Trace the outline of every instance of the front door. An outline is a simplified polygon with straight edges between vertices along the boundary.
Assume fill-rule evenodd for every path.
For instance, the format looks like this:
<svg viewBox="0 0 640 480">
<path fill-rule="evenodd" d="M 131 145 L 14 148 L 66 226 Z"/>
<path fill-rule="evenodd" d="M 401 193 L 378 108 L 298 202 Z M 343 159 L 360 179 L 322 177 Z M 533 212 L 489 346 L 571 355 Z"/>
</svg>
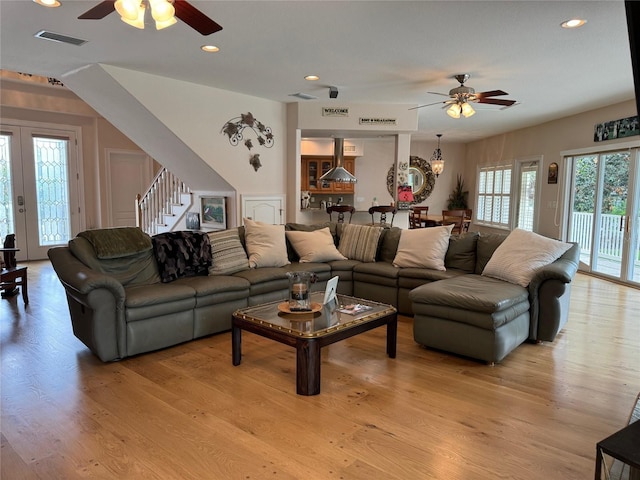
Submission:
<svg viewBox="0 0 640 480">
<path fill-rule="evenodd" d="M 17 255 L 17 260 L 33 260 L 47 258 L 47 251 L 54 246 L 66 244 L 81 229 L 79 195 L 79 176 L 76 159 L 76 130 L 61 130 L 49 128 L 14 125 L 1 125 L 0 131 L 0 193 L 2 206 L 0 210 L 0 237 L 12 232 L 16 234 L 16 245 L 20 250 Z"/>
</svg>

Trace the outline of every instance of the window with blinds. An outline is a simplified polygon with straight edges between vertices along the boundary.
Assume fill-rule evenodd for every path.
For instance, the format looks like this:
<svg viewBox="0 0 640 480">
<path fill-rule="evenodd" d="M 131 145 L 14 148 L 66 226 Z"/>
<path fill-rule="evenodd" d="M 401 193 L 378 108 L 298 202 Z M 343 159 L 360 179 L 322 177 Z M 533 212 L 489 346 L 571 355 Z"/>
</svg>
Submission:
<svg viewBox="0 0 640 480">
<path fill-rule="evenodd" d="M 478 224 L 502 228 L 509 228 L 509 218 L 511 202 L 511 188 L 512 166 L 500 166 L 480 167 L 478 177 L 477 220 Z"/>
</svg>

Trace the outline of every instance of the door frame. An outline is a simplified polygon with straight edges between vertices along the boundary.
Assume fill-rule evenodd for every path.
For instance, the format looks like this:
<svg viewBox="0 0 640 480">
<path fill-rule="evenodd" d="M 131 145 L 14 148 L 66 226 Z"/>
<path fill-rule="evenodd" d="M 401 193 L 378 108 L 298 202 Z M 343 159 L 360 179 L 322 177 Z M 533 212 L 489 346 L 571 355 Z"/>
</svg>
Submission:
<svg viewBox="0 0 640 480">
<path fill-rule="evenodd" d="M 540 211 L 541 209 L 541 183 L 543 176 L 543 163 L 544 159 L 542 154 L 516 158 L 514 161 L 514 166 L 515 184 L 512 190 L 512 199 L 516 199 L 512 204 L 512 211 L 510 212 L 511 224 L 511 231 L 518 225 L 521 194 L 522 170 L 523 166 L 529 163 L 536 162 L 537 164 L 536 181 L 534 197 L 534 210 L 532 230 L 534 232 L 538 231 Z"/>
</svg>

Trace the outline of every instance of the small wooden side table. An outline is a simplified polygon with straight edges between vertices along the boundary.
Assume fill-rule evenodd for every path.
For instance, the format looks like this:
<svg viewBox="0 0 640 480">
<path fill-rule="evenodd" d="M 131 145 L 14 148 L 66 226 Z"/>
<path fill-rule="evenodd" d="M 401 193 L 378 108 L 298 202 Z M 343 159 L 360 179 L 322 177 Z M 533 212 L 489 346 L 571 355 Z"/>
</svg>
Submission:
<svg viewBox="0 0 640 480">
<path fill-rule="evenodd" d="M 628 465 L 633 468 L 640 470 L 640 421 L 635 421 L 624 428 L 597 443 L 596 448 L 596 459 L 595 480 L 601 480 L 603 454 L 606 454 Z"/>
</svg>

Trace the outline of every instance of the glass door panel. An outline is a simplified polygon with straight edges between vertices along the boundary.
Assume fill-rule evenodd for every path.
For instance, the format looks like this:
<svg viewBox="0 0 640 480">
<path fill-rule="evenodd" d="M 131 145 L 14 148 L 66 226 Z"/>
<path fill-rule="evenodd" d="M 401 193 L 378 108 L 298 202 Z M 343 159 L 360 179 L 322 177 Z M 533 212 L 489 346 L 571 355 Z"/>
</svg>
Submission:
<svg viewBox="0 0 640 480">
<path fill-rule="evenodd" d="M 640 223 L 638 212 L 639 199 L 638 189 L 637 148 L 621 151 L 617 151 L 573 157 L 572 195 L 571 210 L 569 217 L 569 240 L 580 244 L 581 252 L 581 269 L 628 282 L 640 283 L 640 252 L 638 244 L 638 230 Z"/>
<path fill-rule="evenodd" d="M 3 132 L 0 135 L 0 239 L 4 239 L 5 236 L 10 233 L 15 233 L 13 210 L 13 196 L 12 179 L 11 156 L 11 150 L 12 134 Z"/>
</svg>

